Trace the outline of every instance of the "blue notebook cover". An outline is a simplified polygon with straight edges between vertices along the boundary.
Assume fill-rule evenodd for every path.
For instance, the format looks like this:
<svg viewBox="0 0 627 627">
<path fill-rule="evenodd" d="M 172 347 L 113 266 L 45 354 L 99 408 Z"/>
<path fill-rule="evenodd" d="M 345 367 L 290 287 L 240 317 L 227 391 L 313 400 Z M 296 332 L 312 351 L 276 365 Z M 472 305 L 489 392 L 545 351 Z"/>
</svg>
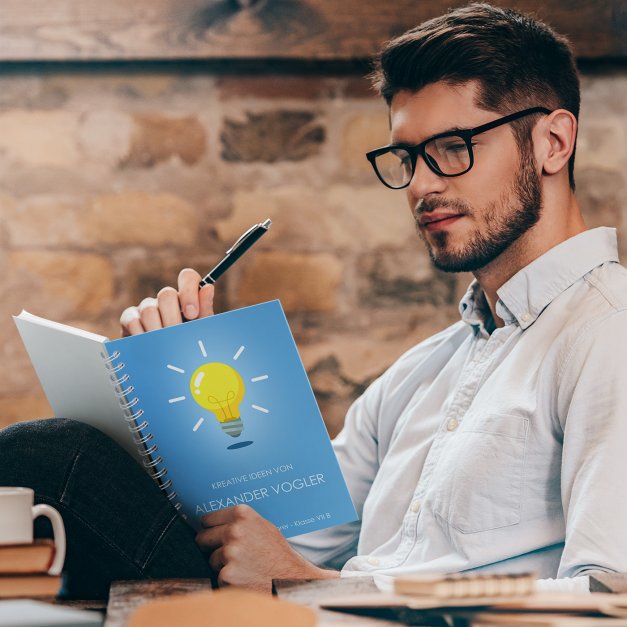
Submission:
<svg viewBox="0 0 627 627">
<path fill-rule="evenodd" d="M 145 445 L 157 476 L 173 495 L 172 501 L 195 529 L 204 514 L 244 502 L 276 525 L 286 538 L 358 519 L 334 453 L 310 385 L 279 301 L 273 301 L 134 336 L 104 343 L 122 390 L 127 390 L 128 414 L 136 416 L 137 438 L 149 438 Z"/>
</svg>

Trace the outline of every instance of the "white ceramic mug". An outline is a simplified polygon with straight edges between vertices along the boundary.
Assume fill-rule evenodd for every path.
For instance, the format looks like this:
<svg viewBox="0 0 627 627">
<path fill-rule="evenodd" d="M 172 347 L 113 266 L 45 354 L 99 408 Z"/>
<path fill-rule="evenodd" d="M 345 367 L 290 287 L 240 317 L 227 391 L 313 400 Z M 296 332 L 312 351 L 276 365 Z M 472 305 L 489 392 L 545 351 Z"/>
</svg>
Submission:
<svg viewBox="0 0 627 627">
<path fill-rule="evenodd" d="M 49 505 L 42 504 L 34 505 L 34 492 L 31 488 L 19 487 L 0 487 L 0 545 L 29 544 L 33 542 L 33 523 L 35 518 L 42 515 L 48 517 L 52 524 L 55 546 L 55 557 L 47 574 L 56 575 L 61 573 L 65 558 L 66 548 L 66 540 L 63 522 L 59 512 Z"/>
</svg>

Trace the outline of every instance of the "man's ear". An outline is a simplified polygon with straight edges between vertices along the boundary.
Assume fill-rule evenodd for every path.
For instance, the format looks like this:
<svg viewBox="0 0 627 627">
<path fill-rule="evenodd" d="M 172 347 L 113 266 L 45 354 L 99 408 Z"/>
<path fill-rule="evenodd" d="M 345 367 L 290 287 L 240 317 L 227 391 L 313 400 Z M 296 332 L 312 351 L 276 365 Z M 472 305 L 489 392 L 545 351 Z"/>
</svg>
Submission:
<svg viewBox="0 0 627 627">
<path fill-rule="evenodd" d="M 538 159 L 542 166 L 542 172 L 550 175 L 555 174 L 567 166 L 575 146 L 577 131 L 577 120 L 572 113 L 564 109 L 559 109 L 554 111 L 538 124 L 534 130 L 534 135 L 540 134 L 534 138 L 534 143 L 539 149 Z"/>
</svg>

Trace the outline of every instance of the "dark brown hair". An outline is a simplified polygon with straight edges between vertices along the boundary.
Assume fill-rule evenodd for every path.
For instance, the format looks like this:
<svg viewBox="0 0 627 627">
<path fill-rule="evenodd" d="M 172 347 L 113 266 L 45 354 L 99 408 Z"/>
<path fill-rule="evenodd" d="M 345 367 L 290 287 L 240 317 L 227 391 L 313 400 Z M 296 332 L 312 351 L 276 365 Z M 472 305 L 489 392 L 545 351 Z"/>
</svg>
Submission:
<svg viewBox="0 0 627 627">
<path fill-rule="evenodd" d="M 551 109 L 564 108 L 578 118 L 580 102 L 579 82 L 574 56 L 568 40 L 555 32 L 543 22 L 513 10 L 496 7 L 483 3 L 473 3 L 425 22 L 387 43 L 375 59 L 375 68 L 371 78 L 375 87 L 389 105 L 397 92 L 401 90 L 418 91 L 427 85 L 441 81 L 459 85 L 476 79 L 480 84 L 477 105 L 484 109 L 497 112 L 503 115 L 534 106 L 541 106 Z M 533 116 L 511 124 L 520 149 L 530 146 L 532 129 L 537 117 Z M 568 165 L 570 186 L 574 190 L 574 150 Z"/>
</svg>

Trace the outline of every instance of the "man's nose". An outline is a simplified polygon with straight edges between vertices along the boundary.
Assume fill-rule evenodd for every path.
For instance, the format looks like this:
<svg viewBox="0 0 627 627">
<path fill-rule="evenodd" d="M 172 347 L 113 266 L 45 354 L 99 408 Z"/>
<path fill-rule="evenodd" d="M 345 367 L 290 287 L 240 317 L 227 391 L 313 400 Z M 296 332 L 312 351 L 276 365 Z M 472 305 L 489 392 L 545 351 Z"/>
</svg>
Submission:
<svg viewBox="0 0 627 627">
<path fill-rule="evenodd" d="M 413 207 L 416 202 L 434 193 L 442 193 L 447 187 L 446 178 L 438 175 L 428 166 L 422 156 L 418 156 L 414 173 L 407 189 L 408 196 L 410 197 L 410 201 L 414 201 Z"/>
</svg>

